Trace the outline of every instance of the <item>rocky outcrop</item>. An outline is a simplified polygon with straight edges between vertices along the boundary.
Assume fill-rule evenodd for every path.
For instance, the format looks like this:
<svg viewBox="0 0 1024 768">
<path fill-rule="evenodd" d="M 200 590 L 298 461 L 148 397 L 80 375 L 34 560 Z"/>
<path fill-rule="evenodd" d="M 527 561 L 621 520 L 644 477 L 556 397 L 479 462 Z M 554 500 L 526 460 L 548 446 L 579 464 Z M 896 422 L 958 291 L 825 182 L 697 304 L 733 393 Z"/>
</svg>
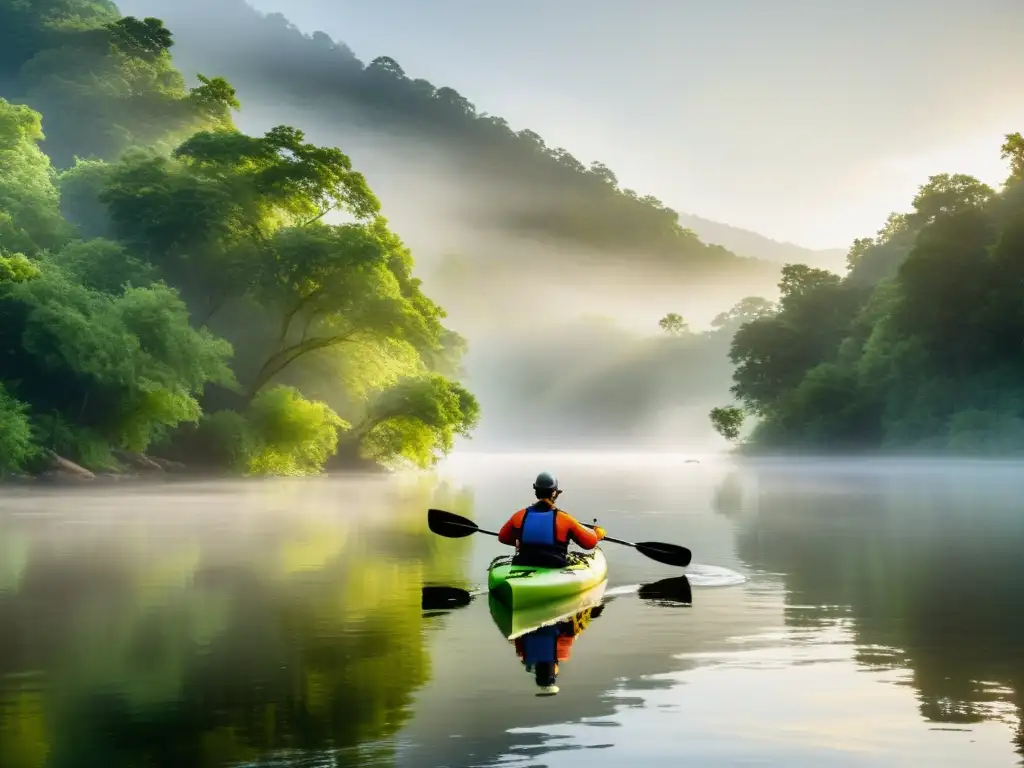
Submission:
<svg viewBox="0 0 1024 768">
<path fill-rule="evenodd" d="M 92 472 L 71 461 L 48 451 L 47 468 L 37 475 L 37 479 L 42 482 L 65 484 L 74 484 L 86 482 L 92 482 L 96 480 L 96 475 Z"/>
<path fill-rule="evenodd" d="M 114 456 L 122 463 L 126 465 L 134 471 L 146 473 L 162 473 L 166 471 L 157 461 L 143 454 L 119 451 L 115 451 Z"/>
<path fill-rule="evenodd" d="M 161 467 L 165 472 L 170 473 L 178 474 L 190 472 L 190 468 L 183 463 L 157 457 L 148 457 L 151 461 Z"/>
</svg>

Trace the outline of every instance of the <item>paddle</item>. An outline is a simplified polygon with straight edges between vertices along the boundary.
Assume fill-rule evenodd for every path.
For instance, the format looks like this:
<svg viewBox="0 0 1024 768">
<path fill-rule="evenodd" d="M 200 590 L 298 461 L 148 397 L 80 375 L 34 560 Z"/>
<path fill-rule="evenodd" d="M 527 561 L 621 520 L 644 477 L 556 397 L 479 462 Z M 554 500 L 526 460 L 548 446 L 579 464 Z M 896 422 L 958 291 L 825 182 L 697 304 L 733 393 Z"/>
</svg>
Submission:
<svg viewBox="0 0 1024 768">
<path fill-rule="evenodd" d="M 436 534 L 450 538 L 463 538 L 478 532 L 497 537 L 497 532 L 483 529 L 469 519 L 444 510 L 430 508 L 428 512 L 428 527 Z M 658 542 L 631 542 L 605 535 L 603 540 L 631 547 L 651 559 L 664 564 L 685 567 L 690 564 L 692 555 L 688 548 L 673 544 Z M 596 526 L 584 524 L 591 529 Z"/>
<path fill-rule="evenodd" d="M 469 604 L 475 595 L 467 590 L 449 586 L 422 586 L 421 606 L 422 610 L 442 610 L 453 608 L 462 607 Z"/>
<path fill-rule="evenodd" d="M 656 602 L 662 604 L 673 604 L 692 605 L 692 593 L 691 586 L 687 577 L 683 575 L 664 579 L 654 583 L 642 585 L 637 592 L 639 599 Z"/>
</svg>

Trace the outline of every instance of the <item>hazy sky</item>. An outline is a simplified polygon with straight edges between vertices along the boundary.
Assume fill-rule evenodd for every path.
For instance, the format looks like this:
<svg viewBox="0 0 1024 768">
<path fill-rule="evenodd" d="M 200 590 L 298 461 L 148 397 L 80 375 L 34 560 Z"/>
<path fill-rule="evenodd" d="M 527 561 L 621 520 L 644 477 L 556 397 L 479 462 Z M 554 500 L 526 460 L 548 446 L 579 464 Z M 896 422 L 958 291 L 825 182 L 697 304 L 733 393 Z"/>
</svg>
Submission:
<svg viewBox="0 0 1024 768">
<path fill-rule="evenodd" d="M 890 211 L 907 209 L 917 186 L 934 172 L 967 172 L 997 185 L 1007 174 L 998 152 L 1004 133 L 1024 129 L 1024 0 L 515 0 L 251 0 L 262 11 L 280 11 L 306 32 L 320 29 L 345 42 L 366 62 L 380 54 L 395 57 L 410 76 L 454 87 L 483 111 L 503 116 L 517 129 L 528 127 L 587 162 L 599 158 L 617 173 L 622 184 L 659 197 L 674 208 L 813 247 L 847 246 L 854 237 L 874 234 Z"/>
</svg>

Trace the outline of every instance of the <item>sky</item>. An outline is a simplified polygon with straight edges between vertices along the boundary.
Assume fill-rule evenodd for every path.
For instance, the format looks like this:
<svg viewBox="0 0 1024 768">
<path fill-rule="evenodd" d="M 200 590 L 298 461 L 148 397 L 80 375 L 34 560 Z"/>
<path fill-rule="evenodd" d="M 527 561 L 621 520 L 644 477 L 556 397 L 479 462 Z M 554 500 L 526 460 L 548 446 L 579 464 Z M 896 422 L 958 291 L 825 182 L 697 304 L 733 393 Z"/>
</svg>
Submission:
<svg viewBox="0 0 1024 768">
<path fill-rule="evenodd" d="M 934 173 L 964 171 L 997 186 L 1008 175 L 998 150 L 1006 133 L 1024 129 L 1024 0 L 862 0 L 856 3 L 809 0 L 291 0 L 249 0 L 260 10 L 281 12 L 305 32 L 321 30 L 345 42 L 364 62 L 382 54 L 395 58 L 409 75 L 452 86 L 484 112 L 505 117 L 515 129 L 528 127 L 585 161 L 602 160 L 615 171 L 623 185 L 658 197 L 675 209 L 757 231 L 772 238 L 815 248 L 846 247 L 856 237 L 874 235 L 890 212 L 906 210 L 918 186 Z"/>
</svg>

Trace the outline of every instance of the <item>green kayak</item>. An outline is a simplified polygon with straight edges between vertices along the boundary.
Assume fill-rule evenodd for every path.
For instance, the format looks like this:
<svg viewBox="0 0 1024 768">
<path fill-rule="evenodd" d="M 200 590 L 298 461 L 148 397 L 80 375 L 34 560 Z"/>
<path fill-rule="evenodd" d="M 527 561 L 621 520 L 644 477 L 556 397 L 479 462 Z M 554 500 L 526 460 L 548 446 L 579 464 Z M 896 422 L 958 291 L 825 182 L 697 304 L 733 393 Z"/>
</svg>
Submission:
<svg viewBox="0 0 1024 768">
<path fill-rule="evenodd" d="M 492 561 L 488 570 L 488 588 L 491 594 L 506 607 L 515 610 L 541 606 L 576 596 L 604 582 L 607 574 L 607 563 L 604 555 L 599 547 L 587 552 L 569 552 L 569 564 L 562 568 L 553 568 L 513 565 L 511 556 L 499 557 Z"/>
</svg>

